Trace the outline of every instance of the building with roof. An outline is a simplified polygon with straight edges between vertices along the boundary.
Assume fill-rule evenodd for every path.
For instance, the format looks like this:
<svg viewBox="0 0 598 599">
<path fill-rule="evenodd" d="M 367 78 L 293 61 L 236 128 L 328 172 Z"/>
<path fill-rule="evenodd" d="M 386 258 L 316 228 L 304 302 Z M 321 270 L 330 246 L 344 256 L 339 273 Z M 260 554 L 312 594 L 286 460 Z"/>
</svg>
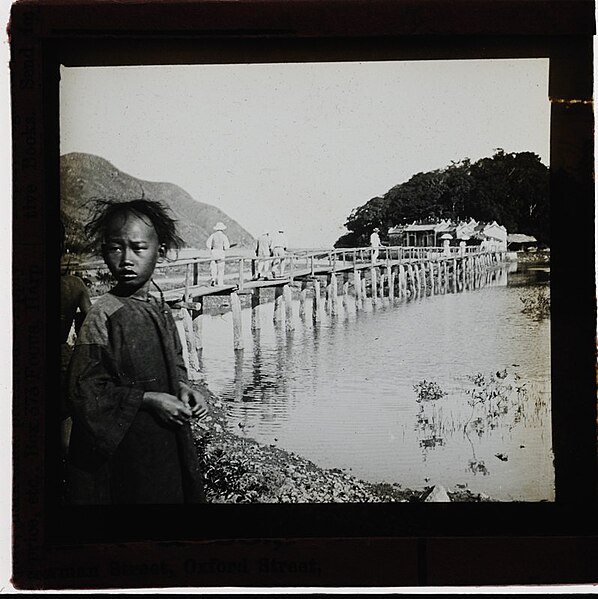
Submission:
<svg viewBox="0 0 598 599">
<path fill-rule="evenodd" d="M 457 245 L 462 241 L 467 241 L 471 244 L 479 245 L 483 244 L 489 249 L 506 250 L 507 244 L 507 232 L 505 227 L 495 222 L 489 223 L 481 223 L 472 218 L 455 223 L 449 219 L 445 219 L 435 222 L 414 222 L 409 225 L 401 225 L 393 227 L 388 231 L 390 245 L 400 245 L 410 247 L 438 247 L 442 245 L 443 239 L 449 239 L 445 236 L 450 234 L 450 245 Z"/>
</svg>

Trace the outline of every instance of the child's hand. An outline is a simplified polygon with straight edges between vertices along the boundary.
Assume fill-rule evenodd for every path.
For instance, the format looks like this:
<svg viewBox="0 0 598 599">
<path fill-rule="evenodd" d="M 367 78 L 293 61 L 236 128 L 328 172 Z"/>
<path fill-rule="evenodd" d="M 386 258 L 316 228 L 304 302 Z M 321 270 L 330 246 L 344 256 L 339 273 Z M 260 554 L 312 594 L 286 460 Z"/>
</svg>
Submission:
<svg viewBox="0 0 598 599">
<path fill-rule="evenodd" d="M 201 392 L 190 387 L 184 383 L 180 382 L 179 385 L 179 390 L 178 397 L 190 410 L 192 416 L 201 419 L 207 416 L 208 412 L 208 406 L 206 401 Z"/>
<path fill-rule="evenodd" d="M 180 426 L 191 417 L 191 411 L 188 405 L 183 402 L 177 397 L 167 393 L 157 392 L 145 392 L 143 398 L 143 405 L 151 410 L 162 423 L 168 426 Z"/>
</svg>

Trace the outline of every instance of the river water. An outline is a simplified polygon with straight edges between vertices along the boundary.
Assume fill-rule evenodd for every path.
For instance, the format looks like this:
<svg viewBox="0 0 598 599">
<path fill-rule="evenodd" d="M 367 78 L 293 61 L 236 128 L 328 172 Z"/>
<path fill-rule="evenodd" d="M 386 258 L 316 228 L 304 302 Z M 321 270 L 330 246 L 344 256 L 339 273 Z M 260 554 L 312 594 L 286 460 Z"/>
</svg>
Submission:
<svg viewBox="0 0 598 599">
<path fill-rule="evenodd" d="M 466 488 L 502 501 L 554 501 L 554 480 L 550 410 L 550 321 L 522 312 L 522 298 L 543 291 L 548 294 L 549 268 L 511 264 L 490 274 L 477 289 L 374 304 L 369 300 L 358 310 L 352 297 L 340 303 L 338 315 L 323 312 L 321 322 L 313 323 L 311 300 L 300 318 L 297 299 L 294 304 L 293 331 L 273 322 L 274 302 L 263 303 L 259 309 L 259 330 L 251 331 L 251 310 L 243 309 L 245 349 L 234 354 L 230 313 L 203 317 L 204 345 L 201 360 L 205 380 L 213 391 L 228 401 L 229 427 L 242 435 L 297 453 L 326 468 L 339 468 L 368 481 L 396 482 L 409 489 L 441 484 L 449 489 Z"/>
</svg>

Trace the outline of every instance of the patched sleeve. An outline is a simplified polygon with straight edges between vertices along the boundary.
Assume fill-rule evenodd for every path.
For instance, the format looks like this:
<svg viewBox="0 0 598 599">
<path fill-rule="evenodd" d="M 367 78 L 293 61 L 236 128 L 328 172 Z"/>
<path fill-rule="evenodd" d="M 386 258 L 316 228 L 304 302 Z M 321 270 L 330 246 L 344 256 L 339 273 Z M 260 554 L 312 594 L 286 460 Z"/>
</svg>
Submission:
<svg viewBox="0 0 598 599">
<path fill-rule="evenodd" d="M 68 395 L 71 412 L 75 421 L 80 428 L 93 452 L 108 457 L 113 454 L 131 425 L 142 403 L 144 390 L 127 385 L 122 379 L 118 363 L 118 352 L 109 334 L 110 318 L 104 313 L 92 311 L 88 315 L 84 323 L 69 366 L 68 377 Z"/>
</svg>

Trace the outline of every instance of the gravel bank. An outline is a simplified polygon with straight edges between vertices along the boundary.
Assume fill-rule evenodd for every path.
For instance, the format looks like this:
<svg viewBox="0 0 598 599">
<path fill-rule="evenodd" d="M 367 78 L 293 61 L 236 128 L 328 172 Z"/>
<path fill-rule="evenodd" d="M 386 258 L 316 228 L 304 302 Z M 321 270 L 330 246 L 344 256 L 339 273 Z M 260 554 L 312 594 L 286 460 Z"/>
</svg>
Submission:
<svg viewBox="0 0 598 599">
<path fill-rule="evenodd" d="M 226 404 L 210 393 L 210 415 L 201 422 L 193 422 L 192 427 L 204 474 L 207 500 L 214 503 L 319 503 L 342 502 L 416 502 L 425 500 L 433 488 L 407 489 L 398 484 L 372 483 L 358 479 L 339 469 L 325 469 L 302 457 L 272 445 L 263 445 L 243 435 L 228 431 L 226 423 Z M 473 493 L 466 489 L 446 490 L 452 502 L 477 501 L 492 501 L 487 496 Z"/>
</svg>

